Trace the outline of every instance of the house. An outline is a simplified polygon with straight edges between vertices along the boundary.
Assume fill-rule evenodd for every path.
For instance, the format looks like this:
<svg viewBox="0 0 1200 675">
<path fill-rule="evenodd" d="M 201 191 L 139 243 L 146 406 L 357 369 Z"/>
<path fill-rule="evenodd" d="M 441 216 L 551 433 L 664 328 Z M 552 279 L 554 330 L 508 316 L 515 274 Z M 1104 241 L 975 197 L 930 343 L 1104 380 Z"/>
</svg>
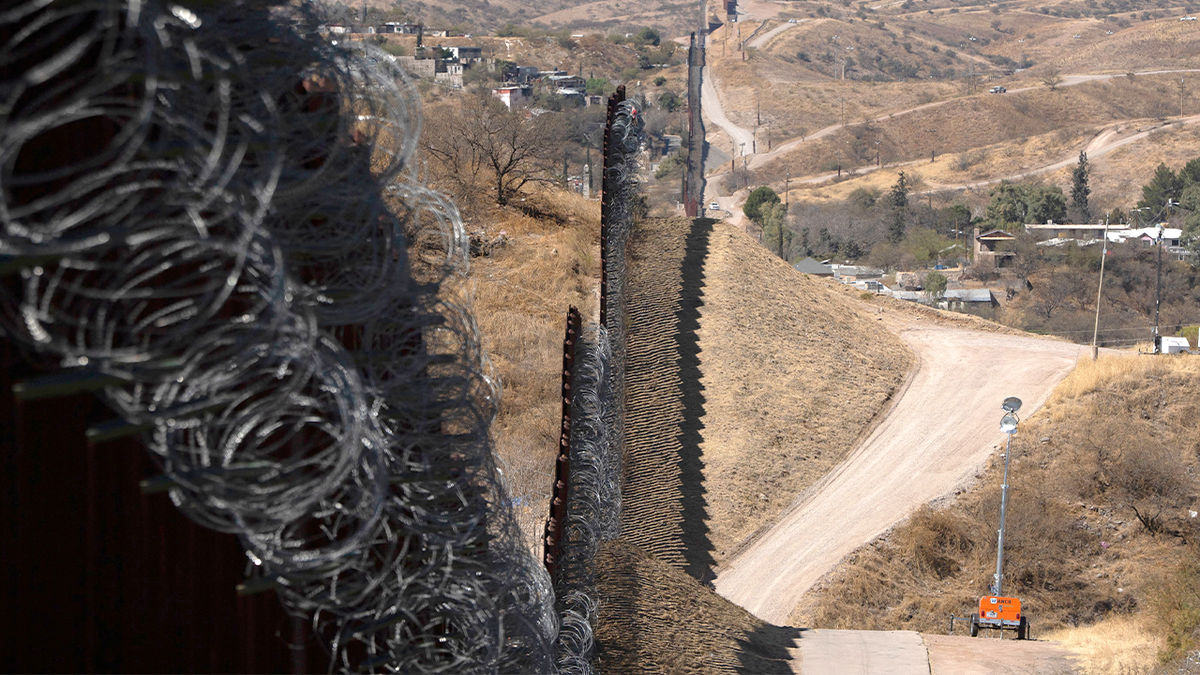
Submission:
<svg viewBox="0 0 1200 675">
<path fill-rule="evenodd" d="M 377 27 L 377 33 L 406 34 L 417 34 L 421 32 L 421 26 L 418 24 L 395 22 L 387 22 Z"/>
<path fill-rule="evenodd" d="M 453 46 L 447 48 L 454 59 L 461 63 L 468 64 L 480 62 L 483 58 L 481 47 L 467 46 Z"/>
<path fill-rule="evenodd" d="M 463 85 L 463 78 L 464 66 L 460 63 L 447 62 L 444 65 L 445 70 L 441 72 L 436 72 L 434 77 L 435 81 L 442 82 L 460 89 Z"/>
<path fill-rule="evenodd" d="M 793 265 L 796 270 L 807 274 L 824 277 L 834 277 L 834 270 L 830 266 L 820 262 L 811 257 L 808 257 L 803 260 Z"/>
<path fill-rule="evenodd" d="M 582 77 L 563 74 L 559 75 L 551 75 L 545 78 L 552 86 L 558 89 L 569 89 L 581 92 L 586 88 L 586 82 Z"/>
<path fill-rule="evenodd" d="M 1011 249 L 1016 237 L 1009 233 L 1002 230 L 993 230 L 980 234 L 978 226 L 974 230 L 974 252 L 975 266 L 994 269 L 1010 267 L 1016 254 Z"/>
<path fill-rule="evenodd" d="M 498 87 L 492 89 L 492 95 L 500 99 L 510 110 L 522 107 L 527 104 L 532 97 L 532 88 L 526 85 L 507 85 Z"/>
<path fill-rule="evenodd" d="M 433 29 L 424 31 L 424 35 L 428 37 L 449 37 L 450 35 L 448 30 Z"/>
<path fill-rule="evenodd" d="M 538 77 L 538 71 L 536 67 L 528 66 L 509 66 L 503 74 L 506 82 L 510 82 L 525 85 L 529 84 Z"/>
<path fill-rule="evenodd" d="M 990 289 L 984 288 L 980 289 L 958 289 L 946 290 L 942 297 L 942 304 L 944 308 L 962 312 L 970 308 L 985 307 L 998 307 L 999 303 Z"/>
<path fill-rule="evenodd" d="M 395 61 L 401 68 L 414 77 L 430 79 L 435 78 L 439 71 L 444 69 L 439 67 L 441 61 L 434 59 L 419 59 L 414 56 L 398 56 Z"/>
<path fill-rule="evenodd" d="M 883 275 L 882 270 L 863 266 L 841 265 L 830 266 L 834 269 L 834 278 L 844 283 L 853 283 L 864 280 L 871 279 L 880 279 Z"/>
<path fill-rule="evenodd" d="M 1111 224 L 1107 226 L 1103 223 L 1071 224 L 1055 223 L 1051 221 L 1043 224 L 1024 224 L 1025 232 L 1032 234 L 1038 243 L 1053 240 L 1059 240 L 1063 243 L 1073 240 L 1082 245 L 1098 240 L 1105 234 L 1106 226 L 1111 241 L 1114 234 L 1127 230 L 1128 226 L 1124 224 Z"/>
</svg>

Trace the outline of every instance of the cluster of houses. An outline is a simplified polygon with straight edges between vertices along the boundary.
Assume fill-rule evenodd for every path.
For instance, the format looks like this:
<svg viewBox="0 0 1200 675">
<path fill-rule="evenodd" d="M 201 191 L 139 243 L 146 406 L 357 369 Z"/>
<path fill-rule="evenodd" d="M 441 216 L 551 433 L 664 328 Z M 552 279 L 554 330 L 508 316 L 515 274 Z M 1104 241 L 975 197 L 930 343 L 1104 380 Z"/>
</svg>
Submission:
<svg viewBox="0 0 1200 675">
<path fill-rule="evenodd" d="M 948 289 L 937 299 L 920 291 L 921 274 L 914 272 L 898 273 L 892 288 L 882 282 L 883 270 L 863 266 L 829 264 L 809 257 L 793 265 L 797 270 L 812 275 L 830 278 L 866 291 L 924 304 L 935 304 L 945 309 L 969 311 L 1000 305 L 991 289 Z M 1047 248 L 1062 247 L 1073 243 L 1079 246 L 1089 246 L 1100 242 L 1105 238 L 1112 243 L 1138 242 L 1145 247 L 1151 247 L 1161 240 L 1164 252 L 1181 261 L 1191 253 L 1181 245 L 1182 230 L 1161 225 L 1134 228 L 1124 224 L 1060 224 L 1048 222 L 1043 224 L 1025 224 L 1025 231 L 1035 236 L 1037 246 Z M 997 270 L 1012 266 L 1016 254 L 1011 248 L 1016 236 L 1010 232 L 996 229 L 983 232 L 974 228 L 974 265 Z"/>
<path fill-rule="evenodd" d="M 442 29 L 429 29 L 420 24 L 400 22 L 387 22 L 377 25 L 337 24 L 324 24 L 317 27 L 318 33 L 325 35 L 370 34 L 411 34 L 432 37 L 472 37 L 472 34 L 464 34 Z"/>
<path fill-rule="evenodd" d="M 981 309 L 998 307 L 999 303 L 991 289 L 948 289 L 939 297 L 933 298 L 920 291 L 920 275 L 916 273 L 898 273 L 892 288 L 882 282 L 883 270 L 864 266 L 828 264 L 809 257 L 793 265 L 798 271 L 817 276 L 829 278 L 865 291 L 923 304 L 935 304 L 941 308 L 964 312 L 979 313 Z"/>
<path fill-rule="evenodd" d="M 1181 245 L 1182 230 L 1160 224 L 1148 227 L 1135 228 L 1125 224 L 1063 224 L 1051 222 L 1025 225 L 1024 230 L 1035 237 L 1038 246 L 1048 249 L 1074 244 L 1083 247 L 1099 243 L 1105 238 L 1111 243 L 1139 242 L 1144 247 L 1151 247 L 1161 239 L 1164 252 L 1179 260 L 1185 259 L 1191 253 Z M 992 230 L 981 233 L 977 227 L 974 232 L 974 257 L 976 265 L 992 269 L 1002 269 L 1012 264 L 1016 254 L 1010 249 L 1017 236 L 1004 230 Z"/>
<path fill-rule="evenodd" d="M 588 95 L 586 91 L 586 82 L 583 77 L 560 70 L 543 71 L 527 66 L 515 66 L 504 72 L 505 84 L 492 88 L 492 94 L 511 109 L 522 107 L 532 101 L 534 84 L 539 82 L 544 83 L 553 94 L 581 105 L 589 106 L 603 104 L 603 97 L 595 95 Z"/>
<path fill-rule="evenodd" d="M 535 83 L 544 83 L 553 94 L 581 105 L 603 104 L 603 97 L 586 94 L 586 79 L 561 70 L 541 70 L 535 67 L 516 65 L 507 68 L 503 74 L 504 84 L 492 89 L 492 94 L 510 109 L 523 107 L 533 100 Z M 407 56 L 394 57 L 400 66 L 415 77 L 434 80 L 456 88 L 462 88 L 464 71 L 479 63 L 494 67 L 494 60 L 484 59 L 481 47 L 459 46 L 439 47 L 438 58 Z M 359 26 L 332 24 L 318 26 L 318 33 L 329 36 L 352 34 L 413 34 L 419 36 L 418 45 L 424 37 L 473 37 L 469 34 L 457 35 L 445 30 L 428 29 L 419 24 L 394 22 L 387 22 L 377 26 Z"/>
</svg>

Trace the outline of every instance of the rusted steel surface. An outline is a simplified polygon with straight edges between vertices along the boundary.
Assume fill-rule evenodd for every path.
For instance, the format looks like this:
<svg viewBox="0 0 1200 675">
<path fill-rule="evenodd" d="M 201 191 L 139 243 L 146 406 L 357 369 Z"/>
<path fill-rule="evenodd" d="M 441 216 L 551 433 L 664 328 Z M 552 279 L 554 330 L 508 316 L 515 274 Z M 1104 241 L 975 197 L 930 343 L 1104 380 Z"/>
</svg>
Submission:
<svg viewBox="0 0 1200 675">
<path fill-rule="evenodd" d="M 576 307 L 571 306 L 568 311 L 563 348 L 561 396 L 562 402 L 562 416 L 558 453 L 555 464 L 555 475 L 550 508 L 544 535 L 544 563 L 553 581 L 557 578 L 558 565 L 562 557 L 562 538 L 567 516 L 567 505 L 570 482 L 570 444 L 572 389 L 572 374 L 574 370 L 576 348 L 581 332 L 581 315 Z"/>
<path fill-rule="evenodd" d="M 0 338 L 0 576 L 0 670 L 15 672 L 293 672 L 292 643 L 309 659 L 304 667 L 324 669 L 313 641 L 299 635 L 272 592 L 239 597 L 235 587 L 243 580 L 247 561 L 236 538 L 195 525 L 178 512 L 166 494 L 144 495 L 138 482 L 159 472 L 136 436 L 103 443 L 88 443 L 85 428 L 109 418 L 112 413 L 90 393 L 35 401 L 16 401 L 11 385 L 39 374 L 6 339 Z"/>
<path fill-rule="evenodd" d="M 600 325 L 608 327 L 608 287 L 609 217 L 613 196 L 610 174 L 611 163 L 611 138 L 613 121 L 619 104 L 625 100 L 625 87 L 621 84 L 609 98 L 607 106 L 607 117 L 603 140 L 603 150 L 604 156 L 602 176 L 601 215 L 600 221 L 601 235 L 601 277 L 600 300 Z"/>
</svg>

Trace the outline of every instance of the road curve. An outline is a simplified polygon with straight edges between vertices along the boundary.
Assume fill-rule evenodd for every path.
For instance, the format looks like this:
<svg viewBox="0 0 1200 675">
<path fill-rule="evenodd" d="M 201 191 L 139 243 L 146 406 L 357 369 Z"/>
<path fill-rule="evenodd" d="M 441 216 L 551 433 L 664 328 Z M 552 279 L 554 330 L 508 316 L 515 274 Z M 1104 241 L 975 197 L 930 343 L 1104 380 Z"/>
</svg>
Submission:
<svg viewBox="0 0 1200 675">
<path fill-rule="evenodd" d="M 702 73 L 701 102 L 702 110 L 716 126 L 720 127 L 733 141 L 736 147 L 743 145 L 747 150 L 753 147 L 754 136 L 753 131 L 737 126 L 725 116 L 709 66 L 704 66 Z M 734 156 L 740 156 L 738 152 L 734 152 Z"/>
<path fill-rule="evenodd" d="M 806 492 L 778 521 L 719 571 L 715 584 L 718 593 L 767 621 L 782 625 L 808 589 L 848 554 L 888 529 L 921 505 L 946 494 L 983 467 L 993 447 L 1003 441 L 998 428 L 1001 400 L 1015 395 L 1026 401 L 1021 413 L 1026 417 L 1041 406 L 1054 386 L 1088 349 L 1078 345 L 1032 337 L 985 333 L 949 327 L 907 324 L 897 326 L 903 339 L 917 355 L 919 364 L 910 385 L 871 436 L 816 486 Z"/>
<path fill-rule="evenodd" d="M 855 126 L 855 124 L 834 124 L 821 129 L 809 135 L 793 138 L 776 144 L 770 152 L 757 154 L 749 160 L 749 168 L 757 168 L 796 148 L 804 141 L 818 139 L 830 135 L 844 127 Z M 961 99 L 952 98 L 924 104 L 903 110 L 882 114 L 871 119 L 868 123 L 880 122 L 922 110 L 940 106 Z M 1099 74 L 1095 75 L 1066 75 L 1057 87 L 1069 87 L 1089 82 L 1124 77 L 1126 74 Z M 1173 70 L 1154 70 L 1137 72 L 1136 75 L 1146 75 L 1200 72 L 1200 69 L 1175 69 Z M 1009 90 L 1008 95 L 1040 88 L 1036 85 Z M 706 77 L 706 83 L 710 80 Z"/>
</svg>

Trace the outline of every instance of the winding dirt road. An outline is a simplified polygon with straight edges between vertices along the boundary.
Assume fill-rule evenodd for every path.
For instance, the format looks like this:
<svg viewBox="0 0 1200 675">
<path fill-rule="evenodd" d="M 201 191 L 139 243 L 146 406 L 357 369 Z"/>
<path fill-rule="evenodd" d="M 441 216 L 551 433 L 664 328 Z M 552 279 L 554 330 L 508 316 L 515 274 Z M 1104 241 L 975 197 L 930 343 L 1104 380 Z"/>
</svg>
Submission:
<svg viewBox="0 0 1200 675">
<path fill-rule="evenodd" d="M 1053 387 L 1088 349 L 1077 345 L 1031 337 L 986 333 L 926 324 L 904 323 L 893 326 L 920 359 L 911 383 L 871 436 L 842 463 L 804 494 L 773 525 L 718 571 L 715 587 L 720 594 L 767 621 L 783 625 L 805 592 L 849 553 L 891 527 L 921 505 L 947 494 L 977 473 L 1003 437 L 998 428 L 1001 400 L 1014 395 L 1024 399 L 1023 417 L 1033 413 L 1045 401 Z"/>
</svg>

